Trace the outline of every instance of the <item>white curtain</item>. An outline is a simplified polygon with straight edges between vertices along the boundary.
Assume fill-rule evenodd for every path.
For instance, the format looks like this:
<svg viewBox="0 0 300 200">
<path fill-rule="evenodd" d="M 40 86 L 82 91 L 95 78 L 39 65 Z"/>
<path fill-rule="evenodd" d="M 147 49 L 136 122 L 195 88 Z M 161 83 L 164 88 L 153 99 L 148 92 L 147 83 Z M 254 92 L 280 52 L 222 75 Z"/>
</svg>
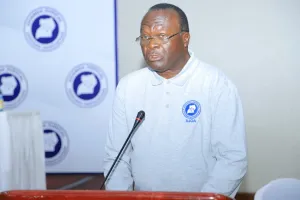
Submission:
<svg viewBox="0 0 300 200">
<path fill-rule="evenodd" d="M 23 113 L 17 112 L 5 112 L 0 115 L 0 145 L 1 151 L 0 156 L 1 175 L 0 179 L 1 185 L 1 191 L 14 190 L 46 189 L 45 161 L 44 152 L 43 128 L 39 113 L 35 112 L 27 112 Z"/>
</svg>

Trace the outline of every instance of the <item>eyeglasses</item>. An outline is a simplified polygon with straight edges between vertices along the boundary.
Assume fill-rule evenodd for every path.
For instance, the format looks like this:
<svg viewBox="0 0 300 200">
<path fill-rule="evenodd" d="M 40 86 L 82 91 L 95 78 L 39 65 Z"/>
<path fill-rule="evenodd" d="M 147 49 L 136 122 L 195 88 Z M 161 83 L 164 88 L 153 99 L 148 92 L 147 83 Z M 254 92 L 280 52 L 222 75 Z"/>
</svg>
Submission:
<svg viewBox="0 0 300 200">
<path fill-rule="evenodd" d="M 182 31 L 178 32 L 170 36 L 169 36 L 162 34 L 156 36 L 152 36 L 142 35 L 136 38 L 136 42 L 140 42 L 141 45 L 148 45 L 152 39 L 154 39 L 160 44 L 164 44 L 168 43 L 171 38 L 177 35 L 183 33 L 181 32 L 185 32 L 186 31 Z"/>
</svg>

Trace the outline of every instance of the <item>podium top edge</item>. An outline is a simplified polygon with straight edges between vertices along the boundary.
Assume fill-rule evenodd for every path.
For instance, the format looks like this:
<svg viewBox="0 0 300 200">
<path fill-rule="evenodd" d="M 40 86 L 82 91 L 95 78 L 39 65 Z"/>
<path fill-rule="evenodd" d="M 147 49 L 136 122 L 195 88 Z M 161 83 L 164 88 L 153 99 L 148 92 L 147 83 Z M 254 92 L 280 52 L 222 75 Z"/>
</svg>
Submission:
<svg viewBox="0 0 300 200">
<path fill-rule="evenodd" d="M 0 199 L 8 199 L 12 200 L 12 198 L 17 199 L 22 199 L 26 200 L 38 197 L 44 197 L 42 198 L 48 197 L 55 200 L 62 197 L 66 200 L 76 200 L 83 199 L 87 200 L 90 198 L 91 200 L 98 199 L 99 196 L 102 199 L 106 199 L 104 198 L 110 199 L 114 197 L 118 199 L 126 199 L 130 198 L 137 199 L 149 199 L 150 197 L 154 200 L 174 199 L 187 199 L 191 200 L 195 199 L 200 200 L 233 200 L 228 197 L 221 194 L 213 193 L 189 192 L 171 192 L 165 191 L 167 192 L 161 191 L 121 191 L 91 190 L 14 190 L 10 191 L 7 191 L 0 193 Z"/>
</svg>

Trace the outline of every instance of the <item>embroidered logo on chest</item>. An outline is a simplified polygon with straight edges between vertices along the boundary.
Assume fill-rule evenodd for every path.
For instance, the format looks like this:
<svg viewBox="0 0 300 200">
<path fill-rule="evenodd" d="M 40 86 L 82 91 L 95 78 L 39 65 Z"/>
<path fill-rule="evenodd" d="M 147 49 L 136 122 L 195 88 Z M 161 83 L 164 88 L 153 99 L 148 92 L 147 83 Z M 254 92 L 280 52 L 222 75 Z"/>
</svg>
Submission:
<svg viewBox="0 0 300 200">
<path fill-rule="evenodd" d="M 194 100 L 189 100 L 191 101 L 188 101 L 184 104 L 182 108 L 182 112 L 186 119 L 186 122 L 191 123 L 196 122 L 196 118 L 200 115 L 201 109 L 200 103 Z"/>
</svg>

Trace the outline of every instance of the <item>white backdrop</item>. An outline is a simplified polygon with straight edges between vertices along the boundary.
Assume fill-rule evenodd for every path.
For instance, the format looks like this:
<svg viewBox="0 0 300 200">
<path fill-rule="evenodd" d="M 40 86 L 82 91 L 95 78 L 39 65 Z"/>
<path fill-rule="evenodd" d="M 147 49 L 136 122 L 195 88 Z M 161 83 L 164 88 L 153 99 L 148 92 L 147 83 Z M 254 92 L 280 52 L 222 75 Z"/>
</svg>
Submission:
<svg viewBox="0 0 300 200">
<path fill-rule="evenodd" d="M 102 163 L 104 152 L 105 134 L 107 130 L 108 118 L 116 85 L 117 77 L 115 15 L 115 0 L 91 0 L 87 2 L 80 0 L 65 1 L 57 0 L 45 1 L 31 0 L 26 2 L 13 0 L 8 1 L 0 0 L 0 77 L 1 89 L 4 94 L 5 106 L 6 110 L 21 111 L 29 111 L 36 110 L 41 112 L 44 128 L 46 166 L 47 172 L 57 172 L 61 173 L 74 172 L 102 172 Z"/>
</svg>

